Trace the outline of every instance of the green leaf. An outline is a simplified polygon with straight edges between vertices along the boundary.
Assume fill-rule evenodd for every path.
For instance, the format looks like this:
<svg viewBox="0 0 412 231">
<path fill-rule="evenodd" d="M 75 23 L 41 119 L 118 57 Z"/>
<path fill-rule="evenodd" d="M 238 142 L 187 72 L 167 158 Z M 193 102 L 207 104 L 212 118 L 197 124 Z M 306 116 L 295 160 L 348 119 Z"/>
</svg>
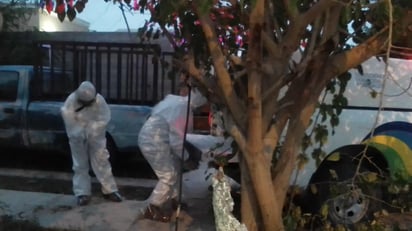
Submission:
<svg viewBox="0 0 412 231">
<path fill-rule="evenodd" d="M 292 13 L 298 13 L 298 2 L 300 1 L 296 0 L 290 0 L 289 3 L 290 11 L 291 9 Z"/>
<path fill-rule="evenodd" d="M 304 137 L 302 139 L 302 149 L 305 150 L 312 144 L 311 141 L 311 137 L 309 135 L 305 134 L 304 133 Z"/>
<path fill-rule="evenodd" d="M 388 187 L 388 192 L 390 192 L 392 194 L 397 194 L 401 191 L 400 190 L 399 186 L 394 184 L 390 184 Z"/>
<path fill-rule="evenodd" d="M 200 1 L 199 10 L 200 14 L 204 15 L 208 13 L 213 5 L 214 1 L 212 0 L 202 0 Z"/>
<path fill-rule="evenodd" d="M 310 189 L 313 194 L 317 194 L 318 192 L 317 186 L 314 184 L 310 184 Z"/>
<path fill-rule="evenodd" d="M 335 170 L 331 169 L 329 169 L 329 172 L 332 178 L 336 180 L 338 180 L 338 176 Z"/>
<path fill-rule="evenodd" d="M 335 88 L 336 82 L 334 79 L 332 80 L 327 84 L 326 89 L 328 91 L 333 94 L 334 92 L 335 94 Z"/>
<path fill-rule="evenodd" d="M 323 148 L 317 147 L 319 148 L 315 148 L 312 152 L 312 157 L 317 160 L 321 161 L 324 157 L 325 156 L 325 152 L 321 149 Z"/>
<path fill-rule="evenodd" d="M 378 176 L 377 173 L 373 172 L 367 172 L 366 174 L 362 174 L 362 179 L 367 182 L 370 183 L 376 182 L 378 180 Z"/>
<path fill-rule="evenodd" d="M 317 125 L 315 129 L 315 138 L 314 136 L 315 141 L 320 143 L 322 144 L 326 143 L 328 136 L 328 130 L 326 126 L 324 125 Z"/>
<path fill-rule="evenodd" d="M 323 204 L 320 211 L 320 215 L 325 219 L 327 218 L 328 214 L 329 207 L 326 203 L 324 204 Z"/>
<path fill-rule="evenodd" d="M 339 125 L 339 117 L 335 114 L 333 115 L 332 115 L 330 119 L 330 123 L 332 127 L 337 127 L 335 126 Z"/>
<path fill-rule="evenodd" d="M 346 6 L 343 10 L 343 12 L 341 14 L 340 21 L 340 25 L 344 25 L 344 26 L 348 25 L 351 20 L 352 20 L 351 13 L 352 13 L 351 10 L 350 6 Z"/>
<path fill-rule="evenodd" d="M 374 90 L 373 89 L 370 93 L 370 94 L 372 98 L 376 98 L 378 93 Z"/>
<path fill-rule="evenodd" d="M 328 161 L 332 161 L 336 162 L 340 160 L 340 154 L 339 152 L 335 152 L 331 154 L 330 154 L 327 159 Z"/>
<path fill-rule="evenodd" d="M 305 155 L 304 154 L 300 154 L 298 157 L 298 160 L 297 169 L 302 170 L 304 169 L 305 165 L 309 162 L 309 158 Z"/>
</svg>

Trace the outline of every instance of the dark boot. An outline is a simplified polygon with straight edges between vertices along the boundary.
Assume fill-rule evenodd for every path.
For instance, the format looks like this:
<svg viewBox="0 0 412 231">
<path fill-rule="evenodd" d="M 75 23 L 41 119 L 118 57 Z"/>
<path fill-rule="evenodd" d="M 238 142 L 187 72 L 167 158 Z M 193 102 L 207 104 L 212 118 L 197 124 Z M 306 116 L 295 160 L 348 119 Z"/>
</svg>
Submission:
<svg viewBox="0 0 412 231">
<path fill-rule="evenodd" d="M 162 211 L 162 209 L 157 206 L 150 204 L 149 204 L 146 209 L 144 213 L 144 218 L 156 221 L 165 222 L 165 223 L 170 222 L 171 216 L 172 215 L 165 213 L 167 212 Z"/>
<path fill-rule="evenodd" d="M 81 196 L 77 196 L 77 204 L 80 206 L 84 206 L 88 204 L 89 204 L 89 203 L 91 199 L 89 195 L 79 195 Z"/>
<path fill-rule="evenodd" d="M 107 194 L 103 194 L 104 199 L 114 202 L 119 202 L 123 201 L 123 197 L 121 196 L 119 192 L 112 192 L 114 193 Z"/>
</svg>

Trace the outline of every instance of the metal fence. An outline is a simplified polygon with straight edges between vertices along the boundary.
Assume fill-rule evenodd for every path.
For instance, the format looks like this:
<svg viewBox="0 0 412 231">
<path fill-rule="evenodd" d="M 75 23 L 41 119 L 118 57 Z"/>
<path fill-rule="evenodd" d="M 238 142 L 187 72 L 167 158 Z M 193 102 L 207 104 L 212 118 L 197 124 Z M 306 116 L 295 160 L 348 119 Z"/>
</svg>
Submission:
<svg viewBox="0 0 412 231">
<path fill-rule="evenodd" d="M 177 92 L 179 82 L 176 74 L 171 65 L 173 53 L 166 53 L 161 51 L 159 45 L 112 43 L 108 43 L 45 41 L 36 42 L 36 74 L 35 85 L 43 87 L 42 92 L 45 93 L 55 92 L 65 94 L 74 90 L 83 80 L 88 80 L 94 83 L 98 92 L 104 96 L 109 103 L 136 104 L 152 105 L 158 102 L 167 94 Z"/>
</svg>

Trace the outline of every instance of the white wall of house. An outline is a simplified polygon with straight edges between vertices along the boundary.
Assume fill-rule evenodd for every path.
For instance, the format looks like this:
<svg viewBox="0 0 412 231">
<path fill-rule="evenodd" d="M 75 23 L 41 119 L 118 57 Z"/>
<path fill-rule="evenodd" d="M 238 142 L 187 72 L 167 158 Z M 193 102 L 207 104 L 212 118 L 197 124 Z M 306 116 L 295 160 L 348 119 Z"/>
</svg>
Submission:
<svg viewBox="0 0 412 231">
<path fill-rule="evenodd" d="M 62 22 L 57 18 L 57 14 L 53 12 L 50 14 L 46 11 L 40 9 L 38 14 L 39 20 L 39 30 L 42 31 L 48 32 L 67 31 L 80 31 L 85 32 L 89 31 L 89 23 L 80 19 L 76 18 L 72 21 L 70 21 L 66 16 L 65 18 L 63 22 Z"/>
<path fill-rule="evenodd" d="M 23 31 L 32 30 L 36 28 L 40 31 L 49 32 L 68 31 L 78 31 L 85 32 L 89 31 L 89 23 L 80 19 L 75 18 L 73 21 L 69 21 L 67 16 L 62 23 L 57 17 L 57 14 L 53 12 L 49 14 L 46 10 L 40 9 L 34 9 L 34 13 L 31 16 L 26 24 L 23 23 L 20 29 L 18 30 Z"/>
</svg>

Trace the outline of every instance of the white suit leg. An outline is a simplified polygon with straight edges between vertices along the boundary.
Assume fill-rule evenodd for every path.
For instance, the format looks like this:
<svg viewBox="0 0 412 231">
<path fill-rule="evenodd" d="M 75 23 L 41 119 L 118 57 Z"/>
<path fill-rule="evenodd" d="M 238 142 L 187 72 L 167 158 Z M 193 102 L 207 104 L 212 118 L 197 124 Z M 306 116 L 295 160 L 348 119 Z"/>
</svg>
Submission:
<svg viewBox="0 0 412 231">
<path fill-rule="evenodd" d="M 73 180 L 73 191 L 75 196 L 84 195 L 91 195 L 91 182 L 89 172 L 89 157 L 87 152 L 87 148 L 85 136 L 82 133 L 76 136 L 69 137 L 69 142 L 71 150 L 71 153 L 73 164 L 72 168 L 74 172 Z"/>
<path fill-rule="evenodd" d="M 111 165 L 109 161 L 109 153 L 106 147 L 106 140 L 105 135 L 103 132 L 96 130 L 89 130 L 88 143 L 90 158 L 91 165 L 96 177 L 100 183 L 102 187 L 102 194 L 109 194 L 118 191 L 112 171 Z"/>
<path fill-rule="evenodd" d="M 154 171 L 158 178 L 158 182 L 155 187 L 150 197 L 150 203 L 156 206 L 161 206 L 172 197 L 176 187 L 177 179 L 177 170 L 175 166 L 175 161 L 172 155 L 169 142 L 169 127 L 167 123 L 162 117 L 151 116 L 142 128 L 138 140 L 140 150 Z"/>
<path fill-rule="evenodd" d="M 181 168 L 181 160 L 177 155 L 173 154 L 171 156 L 173 160 L 172 159 L 172 163 L 174 167 L 176 174 L 176 179 L 175 181 L 176 183 L 172 185 L 171 198 L 178 199 L 179 191 L 179 175 Z"/>
</svg>

